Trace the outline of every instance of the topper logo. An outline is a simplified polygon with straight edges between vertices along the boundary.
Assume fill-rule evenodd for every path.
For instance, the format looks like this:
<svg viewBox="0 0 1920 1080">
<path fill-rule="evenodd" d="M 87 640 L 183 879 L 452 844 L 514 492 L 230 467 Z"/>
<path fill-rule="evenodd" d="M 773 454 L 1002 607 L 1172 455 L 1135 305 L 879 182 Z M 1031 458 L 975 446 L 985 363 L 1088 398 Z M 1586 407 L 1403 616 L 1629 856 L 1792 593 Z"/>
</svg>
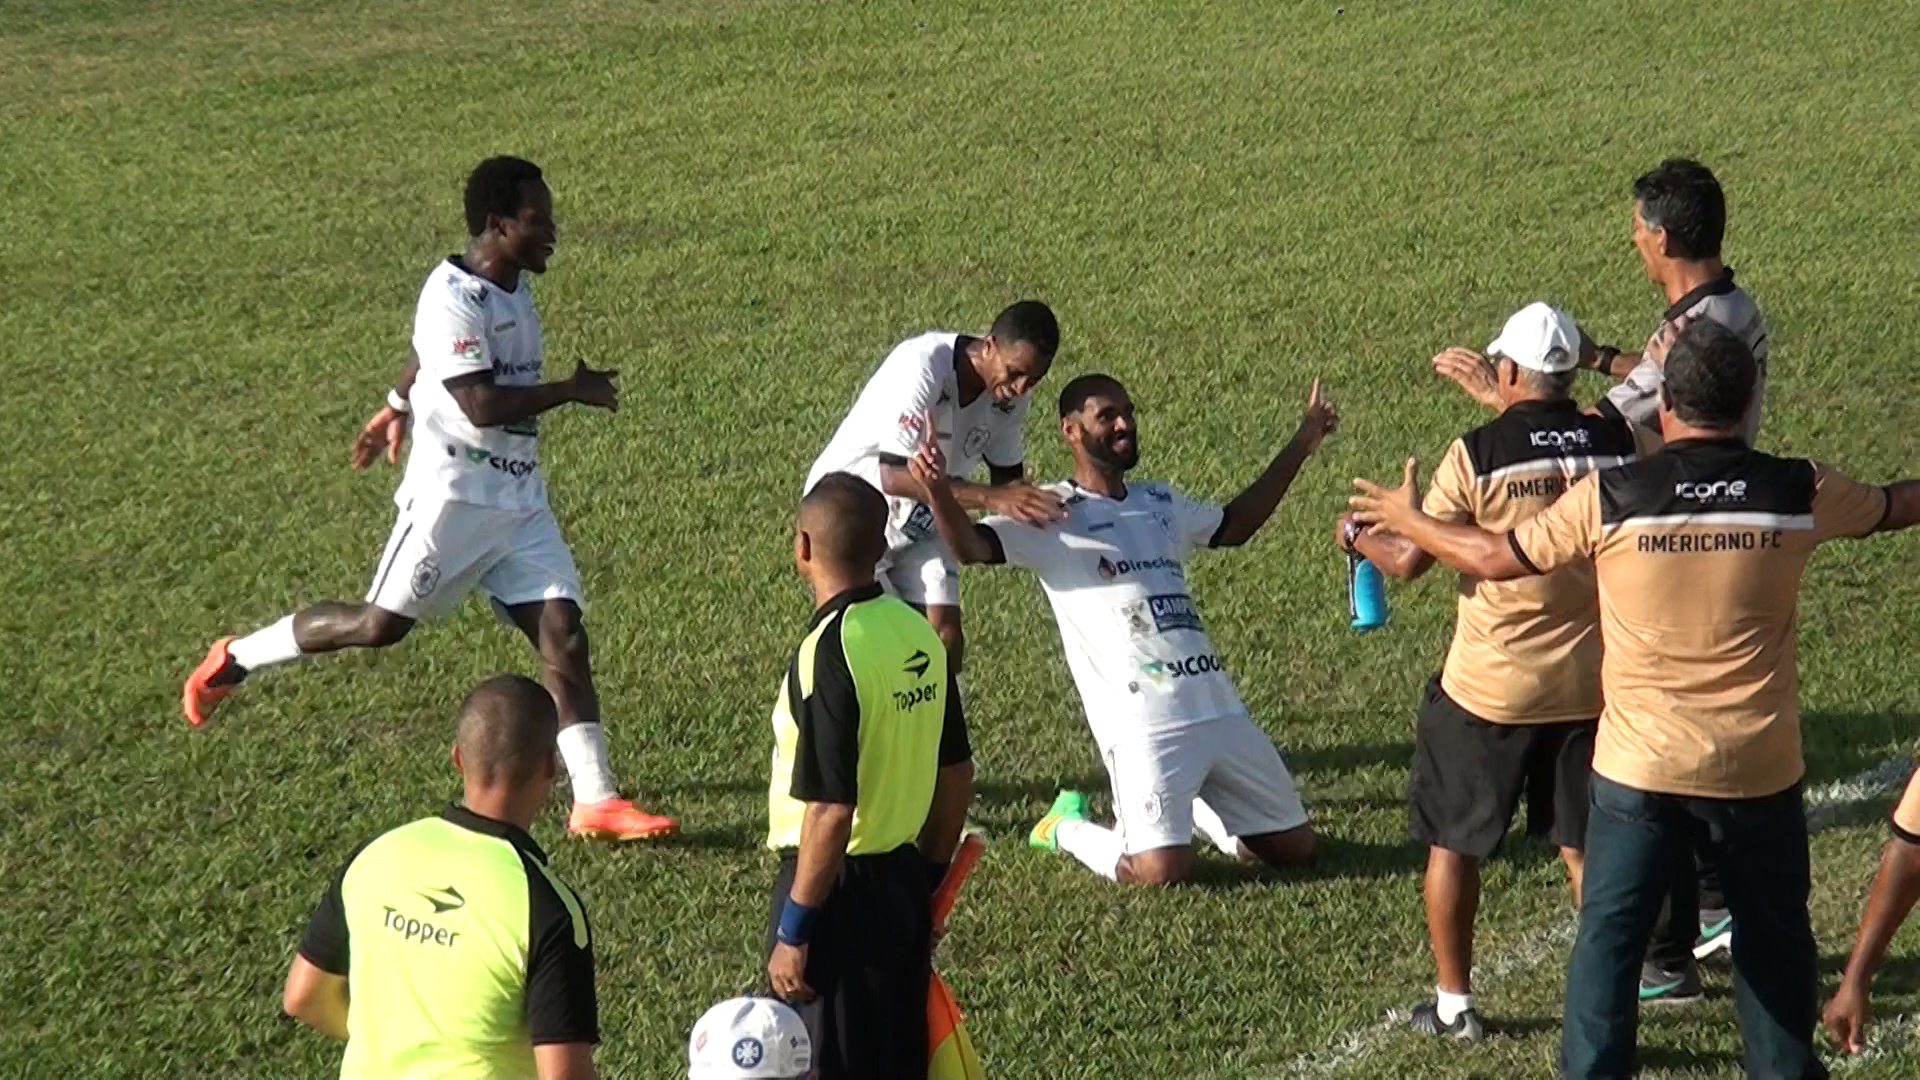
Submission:
<svg viewBox="0 0 1920 1080">
<path fill-rule="evenodd" d="M 1582 428 L 1562 431 L 1534 431 L 1529 434 L 1531 444 L 1535 447 L 1550 447 L 1561 449 L 1572 447 L 1588 447 L 1591 443 L 1591 434 Z"/>
<path fill-rule="evenodd" d="M 1747 497 L 1748 485 L 1745 480 L 1736 479 L 1707 482 L 1680 482 L 1675 485 L 1674 492 L 1676 497 L 1696 502 L 1711 503 L 1744 501 Z"/>
</svg>

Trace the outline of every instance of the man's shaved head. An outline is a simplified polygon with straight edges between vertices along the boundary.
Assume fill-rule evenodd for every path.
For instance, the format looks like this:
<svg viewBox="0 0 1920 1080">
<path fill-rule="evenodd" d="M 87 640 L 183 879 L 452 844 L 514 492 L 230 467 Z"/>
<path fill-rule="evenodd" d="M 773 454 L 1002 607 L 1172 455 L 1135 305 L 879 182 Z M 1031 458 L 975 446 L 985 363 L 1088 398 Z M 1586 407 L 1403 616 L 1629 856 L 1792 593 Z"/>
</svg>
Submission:
<svg viewBox="0 0 1920 1080">
<path fill-rule="evenodd" d="M 553 765 L 559 717 L 552 696 L 541 684 L 518 674 L 501 674 L 489 678 L 470 691 L 461 708 L 456 742 L 467 784 L 485 788 L 522 786 L 532 781 Z"/>
<path fill-rule="evenodd" d="M 864 480 L 846 472 L 832 472 L 822 477 L 801 502 L 795 529 L 809 539 L 811 560 L 834 569 L 871 573 L 886 553 L 887 502 L 880 492 Z"/>
</svg>

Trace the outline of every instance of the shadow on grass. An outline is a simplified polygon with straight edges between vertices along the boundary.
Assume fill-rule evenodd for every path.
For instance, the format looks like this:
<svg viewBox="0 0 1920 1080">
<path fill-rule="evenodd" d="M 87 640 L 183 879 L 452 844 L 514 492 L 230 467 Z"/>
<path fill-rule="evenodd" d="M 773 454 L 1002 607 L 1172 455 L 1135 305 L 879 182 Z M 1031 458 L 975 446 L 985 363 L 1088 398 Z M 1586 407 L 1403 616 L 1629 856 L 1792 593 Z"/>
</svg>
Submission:
<svg viewBox="0 0 1920 1080">
<path fill-rule="evenodd" d="M 1876 997 L 1884 995 L 1901 995 L 1920 992 L 1920 957 L 1903 956 L 1886 959 L 1873 975 L 1872 990 Z M 1845 952 L 1822 957 L 1820 968 L 1822 975 L 1835 977 L 1831 979 L 1823 978 L 1823 1002 L 1831 994 L 1833 982 L 1844 972 L 1848 957 Z"/>
<path fill-rule="evenodd" d="M 1656 1069 L 1672 1071 L 1684 1070 L 1702 1075 L 1721 1076 L 1739 1075 L 1740 1055 L 1733 1051 L 1713 1051 L 1667 1046 L 1647 1046 L 1643 1044 L 1638 1052 L 1638 1065 L 1642 1072 Z"/>
<path fill-rule="evenodd" d="M 1413 750 L 1411 741 L 1390 743 L 1362 743 L 1310 748 L 1287 747 L 1282 749 L 1289 768 L 1295 775 L 1308 775 L 1318 777 L 1363 770 L 1379 766 L 1407 768 L 1411 765 Z"/>
<path fill-rule="evenodd" d="M 1810 711 L 1802 716 L 1802 730 L 1805 735 L 1806 783 L 1810 788 L 1826 782 L 1850 779 L 1881 763 L 1889 746 L 1914 747 L 1914 731 L 1920 730 L 1920 718 L 1910 713 L 1891 711 L 1878 713 Z"/>
</svg>

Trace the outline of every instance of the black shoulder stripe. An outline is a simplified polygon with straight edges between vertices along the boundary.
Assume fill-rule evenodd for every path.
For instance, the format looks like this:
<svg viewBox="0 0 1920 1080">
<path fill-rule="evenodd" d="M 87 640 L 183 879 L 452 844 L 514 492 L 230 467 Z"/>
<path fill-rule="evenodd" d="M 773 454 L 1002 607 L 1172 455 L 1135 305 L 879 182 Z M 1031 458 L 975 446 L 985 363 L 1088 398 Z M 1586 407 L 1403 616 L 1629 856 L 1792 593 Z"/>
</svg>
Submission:
<svg viewBox="0 0 1920 1080">
<path fill-rule="evenodd" d="M 1461 439 L 1476 478 L 1537 463 L 1567 460 L 1594 459 L 1605 468 L 1634 457 L 1636 448 L 1631 427 L 1615 412 L 1611 417 L 1580 413 L 1569 404 L 1567 408 L 1539 409 L 1511 408 L 1498 419 L 1466 434 Z"/>
<path fill-rule="evenodd" d="M 1666 518 L 1712 513 L 1743 513 L 1798 517 L 1812 513 L 1816 476 L 1812 463 L 1803 459 L 1783 459 L 1750 449 L 1734 440 L 1676 444 L 1638 463 L 1601 473 L 1598 482 L 1603 525 L 1618 525 L 1635 519 Z"/>
</svg>

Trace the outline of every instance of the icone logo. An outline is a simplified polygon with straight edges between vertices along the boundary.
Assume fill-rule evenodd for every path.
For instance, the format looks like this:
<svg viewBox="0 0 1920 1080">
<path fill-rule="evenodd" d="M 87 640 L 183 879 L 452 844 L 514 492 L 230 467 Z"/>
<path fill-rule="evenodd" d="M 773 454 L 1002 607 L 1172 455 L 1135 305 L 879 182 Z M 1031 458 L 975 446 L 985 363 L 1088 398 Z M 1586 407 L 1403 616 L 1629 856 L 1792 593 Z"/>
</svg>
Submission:
<svg viewBox="0 0 1920 1080">
<path fill-rule="evenodd" d="M 1116 562 L 1102 555 L 1097 563 L 1097 570 L 1101 577 L 1110 580 L 1133 573 L 1155 570 L 1170 570 L 1178 573 L 1182 569 L 1179 560 L 1164 557 L 1136 560 L 1121 560 Z"/>
<path fill-rule="evenodd" d="M 1562 431 L 1534 431 L 1529 434 L 1531 444 L 1535 447 L 1547 447 L 1562 448 L 1591 446 L 1591 434 L 1582 428 Z"/>
<path fill-rule="evenodd" d="M 1715 503 L 1744 501 L 1747 497 L 1748 485 L 1745 480 L 1736 479 L 1707 482 L 1692 482 L 1684 481 L 1676 484 L 1674 490 L 1676 497 L 1696 502 Z"/>
</svg>

